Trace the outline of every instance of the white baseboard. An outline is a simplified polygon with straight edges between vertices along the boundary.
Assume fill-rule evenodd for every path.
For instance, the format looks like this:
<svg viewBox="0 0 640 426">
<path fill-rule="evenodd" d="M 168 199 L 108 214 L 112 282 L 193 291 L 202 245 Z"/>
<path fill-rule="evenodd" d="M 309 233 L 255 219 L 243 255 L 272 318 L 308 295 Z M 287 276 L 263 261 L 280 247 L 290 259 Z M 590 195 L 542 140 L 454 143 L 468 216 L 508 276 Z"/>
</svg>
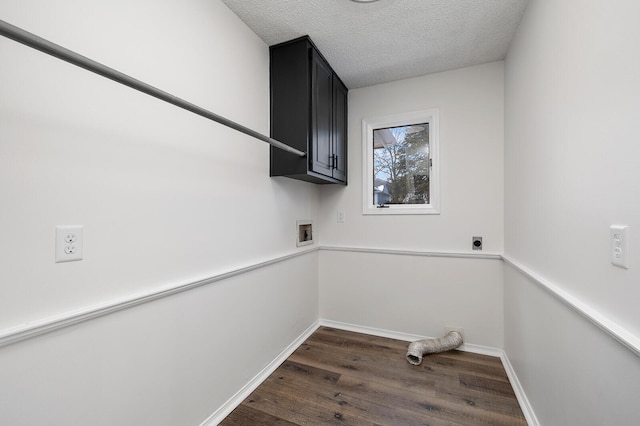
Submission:
<svg viewBox="0 0 640 426">
<path fill-rule="evenodd" d="M 410 334 L 401 332 L 358 325 L 324 319 L 320 319 L 319 322 L 320 326 L 324 326 L 371 335 L 410 342 L 418 340 L 434 338 L 433 337 Z M 462 351 L 497 357 L 501 357 L 504 352 L 500 349 L 479 345 L 464 343 L 457 349 Z"/>
<path fill-rule="evenodd" d="M 204 421 L 200 426 L 214 426 L 218 424 L 223 420 L 238 406 L 264 381 L 310 336 L 320 327 L 319 322 L 316 321 L 288 346 L 273 360 L 228 400 Z"/>
<path fill-rule="evenodd" d="M 519 380 L 505 352 L 501 351 L 502 353 L 500 357 L 510 382 L 525 418 L 529 426 L 539 426 L 540 424 L 538 420 Z"/>
</svg>

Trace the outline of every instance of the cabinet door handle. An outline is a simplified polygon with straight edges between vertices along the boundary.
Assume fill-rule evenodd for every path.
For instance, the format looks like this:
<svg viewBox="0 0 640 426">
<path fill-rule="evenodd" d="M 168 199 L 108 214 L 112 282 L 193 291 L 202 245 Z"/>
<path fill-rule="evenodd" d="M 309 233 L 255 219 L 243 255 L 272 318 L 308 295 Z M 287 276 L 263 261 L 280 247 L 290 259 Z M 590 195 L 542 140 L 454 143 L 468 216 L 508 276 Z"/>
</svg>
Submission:
<svg viewBox="0 0 640 426">
<path fill-rule="evenodd" d="M 336 169 L 337 169 L 338 163 L 338 158 L 337 154 L 334 154 L 333 157 L 333 168 Z"/>
</svg>

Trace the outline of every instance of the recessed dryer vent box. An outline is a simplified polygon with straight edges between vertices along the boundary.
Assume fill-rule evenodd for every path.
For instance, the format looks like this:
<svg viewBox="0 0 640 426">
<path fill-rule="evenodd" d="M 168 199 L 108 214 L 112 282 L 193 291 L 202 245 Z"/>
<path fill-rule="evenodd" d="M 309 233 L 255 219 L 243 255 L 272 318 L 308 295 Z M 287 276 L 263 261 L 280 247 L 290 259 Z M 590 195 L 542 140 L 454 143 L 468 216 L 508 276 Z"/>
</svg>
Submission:
<svg viewBox="0 0 640 426">
<path fill-rule="evenodd" d="M 302 220 L 297 222 L 297 237 L 296 244 L 298 247 L 313 244 L 313 230 L 312 228 L 313 222 L 309 220 Z"/>
</svg>

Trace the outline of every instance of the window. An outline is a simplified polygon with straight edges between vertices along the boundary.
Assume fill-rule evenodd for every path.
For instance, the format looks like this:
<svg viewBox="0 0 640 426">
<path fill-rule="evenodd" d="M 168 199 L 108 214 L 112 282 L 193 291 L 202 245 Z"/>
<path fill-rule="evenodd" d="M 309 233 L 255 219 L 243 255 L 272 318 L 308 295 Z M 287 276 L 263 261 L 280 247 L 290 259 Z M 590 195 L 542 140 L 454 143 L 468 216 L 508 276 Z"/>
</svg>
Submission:
<svg viewBox="0 0 640 426">
<path fill-rule="evenodd" d="M 428 110 L 362 120 L 364 162 L 363 167 L 365 175 L 363 182 L 363 214 L 439 214 L 438 167 L 437 157 L 438 149 L 438 109 Z"/>
</svg>

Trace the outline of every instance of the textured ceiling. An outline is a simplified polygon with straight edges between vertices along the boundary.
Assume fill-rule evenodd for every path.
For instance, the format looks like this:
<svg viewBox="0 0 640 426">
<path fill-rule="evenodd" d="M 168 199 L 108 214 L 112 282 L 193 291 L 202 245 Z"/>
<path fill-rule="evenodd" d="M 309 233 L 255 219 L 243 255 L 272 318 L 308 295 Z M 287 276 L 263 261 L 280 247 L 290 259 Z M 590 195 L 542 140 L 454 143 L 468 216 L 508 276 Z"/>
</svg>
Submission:
<svg viewBox="0 0 640 426">
<path fill-rule="evenodd" d="M 221 0 L 270 46 L 308 34 L 348 87 L 355 88 L 500 60 L 504 58 L 510 42 L 526 6 L 527 0 L 381 0 L 371 3 L 358 3 L 348 0 Z"/>
</svg>

